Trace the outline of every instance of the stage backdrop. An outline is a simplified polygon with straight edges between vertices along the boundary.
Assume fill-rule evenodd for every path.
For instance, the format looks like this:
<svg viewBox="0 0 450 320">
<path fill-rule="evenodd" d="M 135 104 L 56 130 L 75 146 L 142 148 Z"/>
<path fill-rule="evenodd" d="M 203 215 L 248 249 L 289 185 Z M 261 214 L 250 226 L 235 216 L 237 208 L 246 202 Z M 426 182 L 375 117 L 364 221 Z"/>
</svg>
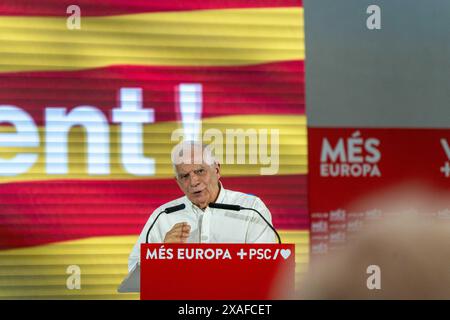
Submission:
<svg viewBox="0 0 450 320">
<path fill-rule="evenodd" d="M 391 203 L 414 191 L 410 206 L 401 208 L 408 214 L 425 214 L 437 219 L 450 219 L 450 62 L 450 3 L 444 1 L 356 0 L 306 0 L 305 5 L 305 20 L 307 59 L 306 103 L 308 108 L 309 162 L 309 199 L 311 223 L 311 257 L 326 254 L 346 244 L 364 225 L 394 213 L 392 205 L 376 200 L 389 195 Z"/>
<path fill-rule="evenodd" d="M 182 195 L 175 182 L 170 161 L 170 151 L 176 143 L 171 138 L 172 132 L 179 127 L 186 135 L 197 136 L 210 129 L 225 133 L 226 129 L 259 130 L 279 129 L 279 167 L 275 175 L 260 175 L 264 165 L 242 164 L 222 164 L 223 184 L 227 188 L 258 195 L 271 210 L 274 224 L 280 232 L 283 241 L 297 243 L 297 272 L 305 271 L 309 249 L 309 222 L 306 199 L 307 148 L 304 88 L 304 58 L 303 9 L 301 0 L 159 1 L 77 1 L 77 7 L 71 6 L 72 1 L 45 0 L 33 3 L 22 0 L 4 0 L 0 7 L 0 298 L 94 298 L 135 299 L 138 295 L 116 295 L 117 287 L 127 272 L 128 255 L 145 222 L 156 207 Z M 80 272 L 81 288 L 77 289 L 76 275 Z"/>
</svg>

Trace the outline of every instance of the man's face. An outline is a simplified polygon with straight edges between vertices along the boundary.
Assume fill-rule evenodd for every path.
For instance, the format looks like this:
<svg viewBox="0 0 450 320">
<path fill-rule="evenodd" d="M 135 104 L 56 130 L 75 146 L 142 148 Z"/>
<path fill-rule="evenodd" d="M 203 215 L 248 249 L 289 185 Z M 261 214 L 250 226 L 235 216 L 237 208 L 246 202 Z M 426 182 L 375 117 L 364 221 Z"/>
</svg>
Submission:
<svg viewBox="0 0 450 320">
<path fill-rule="evenodd" d="M 208 204 L 215 201 L 218 195 L 219 189 L 220 169 L 220 165 L 218 164 L 209 165 L 204 163 L 202 164 L 186 164 L 182 164 L 176 165 L 176 169 L 177 175 L 176 179 L 180 188 L 192 203 L 193 203 L 202 209 L 206 208 Z"/>
</svg>

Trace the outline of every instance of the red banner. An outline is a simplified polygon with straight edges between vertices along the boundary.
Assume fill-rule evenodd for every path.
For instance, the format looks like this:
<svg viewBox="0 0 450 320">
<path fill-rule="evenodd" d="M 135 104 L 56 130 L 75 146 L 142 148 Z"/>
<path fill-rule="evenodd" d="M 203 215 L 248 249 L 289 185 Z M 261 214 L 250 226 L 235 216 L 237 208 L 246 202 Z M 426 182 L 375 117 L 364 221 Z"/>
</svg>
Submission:
<svg viewBox="0 0 450 320">
<path fill-rule="evenodd" d="M 295 245 L 291 244 L 278 245 L 274 244 L 142 244 L 141 248 L 141 299 L 148 300 L 253 300 L 280 299 L 286 299 L 292 296 L 294 289 Z"/>
<path fill-rule="evenodd" d="M 415 204 L 426 202 L 426 212 L 418 212 L 438 218 L 450 218 L 448 193 L 450 189 L 450 131 L 443 129 L 396 129 L 308 128 L 309 140 L 309 198 L 311 229 L 311 251 L 313 255 L 324 254 L 345 244 L 349 238 L 370 221 L 377 220 L 390 213 L 383 211 L 383 203 L 368 200 L 390 193 L 390 198 L 385 201 L 395 201 L 397 191 L 399 197 L 407 194 L 411 199 L 411 211 L 420 210 Z M 425 193 L 420 190 L 433 190 Z M 414 186 L 422 188 L 413 190 Z"/>
</svg>

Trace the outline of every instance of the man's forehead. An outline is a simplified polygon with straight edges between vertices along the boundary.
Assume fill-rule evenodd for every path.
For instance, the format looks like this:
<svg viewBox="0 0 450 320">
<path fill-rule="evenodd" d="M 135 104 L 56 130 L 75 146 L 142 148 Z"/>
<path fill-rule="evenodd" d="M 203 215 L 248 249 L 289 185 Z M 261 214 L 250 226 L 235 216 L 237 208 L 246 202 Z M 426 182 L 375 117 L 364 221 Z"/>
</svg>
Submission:
<svg viewBox="0 0 450 320">
<path fill-rule="evenodd" d="M 187 164 L 183 163 L 175 166 L 178 173 L 188 173 L 191 171 L 207 167 L 207 164 L 203 163 L 204 164 Z"/>
</svg>

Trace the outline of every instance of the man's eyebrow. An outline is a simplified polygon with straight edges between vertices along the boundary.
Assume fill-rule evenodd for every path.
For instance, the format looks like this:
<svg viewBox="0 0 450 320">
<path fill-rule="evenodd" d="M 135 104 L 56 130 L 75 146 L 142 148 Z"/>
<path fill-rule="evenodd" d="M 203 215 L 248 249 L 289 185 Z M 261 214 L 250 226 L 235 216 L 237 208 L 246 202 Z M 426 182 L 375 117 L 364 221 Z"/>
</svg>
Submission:
<svg viewBox="0 0 450 320">
<path fill-rule="evenodd" d="M 200 169 L 204 169 L 208 166 L 202 165 L 200 165 L 200 167 L 193 169 L 187 172 L 179 172 L 177 173 L 181 175 L 184 174 L 189 174 L 191 172 L 196 171 Z"/>
</svg>

